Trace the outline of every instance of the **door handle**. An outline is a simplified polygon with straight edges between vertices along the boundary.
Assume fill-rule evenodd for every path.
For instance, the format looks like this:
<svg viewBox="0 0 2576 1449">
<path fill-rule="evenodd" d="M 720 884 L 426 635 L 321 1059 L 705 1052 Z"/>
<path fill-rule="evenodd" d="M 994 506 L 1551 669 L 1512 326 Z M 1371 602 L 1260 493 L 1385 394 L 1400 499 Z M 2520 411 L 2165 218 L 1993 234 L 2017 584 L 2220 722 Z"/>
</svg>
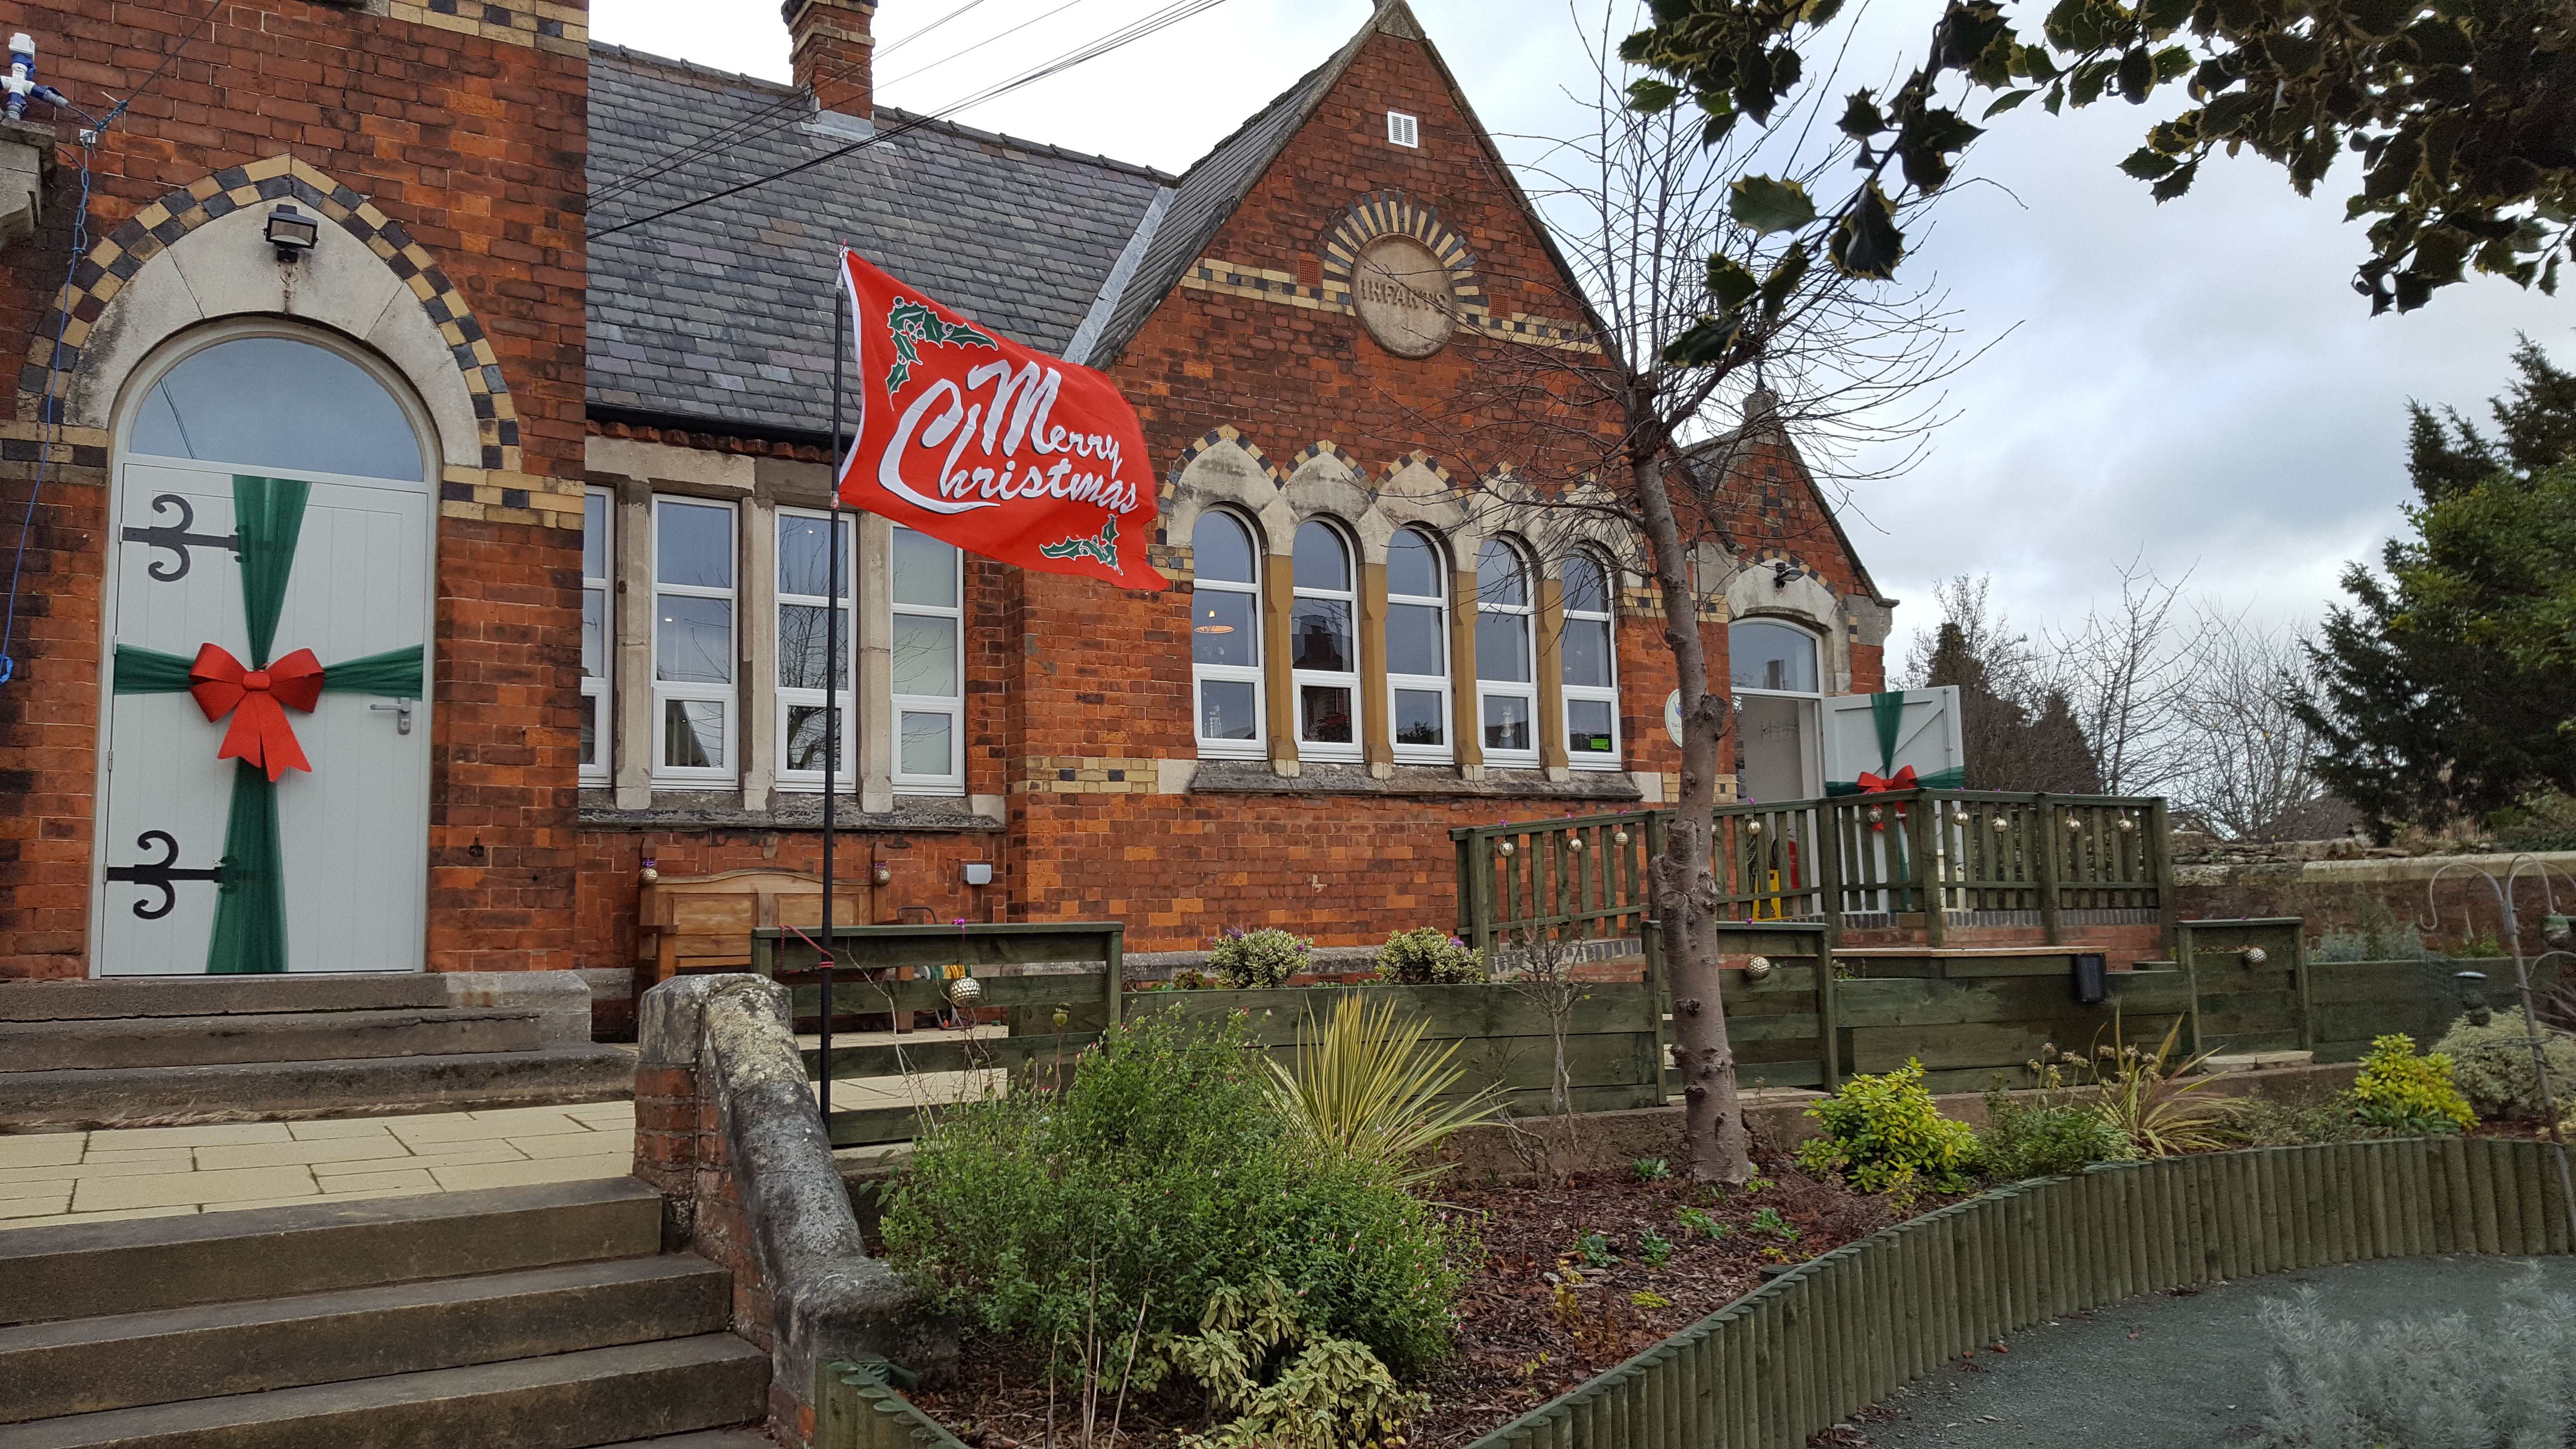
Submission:
<svg viewBox="0 0 2576 1449">
<path fill-rule="evenodd" d="M 398 734 L 407 735 L 412 731 L 413 700 L 406 698 L 390 703 L 376 703 L 369 706 L 370 712 L 392 712 L 396 714 Z"/>
</svg>

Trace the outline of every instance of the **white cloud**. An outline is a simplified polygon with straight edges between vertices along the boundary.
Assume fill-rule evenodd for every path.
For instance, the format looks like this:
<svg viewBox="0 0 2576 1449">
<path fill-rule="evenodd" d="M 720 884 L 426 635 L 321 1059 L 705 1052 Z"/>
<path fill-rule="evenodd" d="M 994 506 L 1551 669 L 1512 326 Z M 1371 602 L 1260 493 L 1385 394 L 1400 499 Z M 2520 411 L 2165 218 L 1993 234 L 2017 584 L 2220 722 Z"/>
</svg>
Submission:
<svg viewBox="0 0 2576 1449">
<path fill-rule="evenodd" d="M 1940 277 L 1973 340 L 2009 335 L 1947 387 L 1958 415 L 1905 477 L 1857 485 L 1854 537 L 1883 588 L 1905 600 L 1899 634 L 1926 623 L 1933 583 L 1952 573 L 1993 573 L 1997 600 L 2027 624 L 2079 614 L 2113 584 L 2112 567 L 2140 552 L 2168 573 L 2196 566 L 2199 581 L 2272 619 L 2311 619 L 2323 610 L 2345 559 L 2374 556 L 2405 497 L 2403 404 L 2410 397 L 2476 410 L 2503 385 L 2517 328 L 2568 356 L 2569 305 L 2488 278 L 2448 289 L 2423 313 L 2372 319 L 2347 282 L 2365 247 L 2360 227 L 2342 225 L 2339 176 L 2302 201 L 2273 166 L 2248 158 L 2206 169 L 2192 195 L 2159 207 L 2113 164 L 2137 144 L 2149 113 L 2114 102 L 2052 119 L 2034 103 L 1997 120 L 1913 264 Z M 1349 37 L 1370 13 L 1366 0 L 1230 0 L 1165 32 L 959 117 L 973 125 L 1179 171 Z M 1168 0 L 989 0 L 913 44 L 906 38 L 969 0 L 885 0 L 877 15 L 882 100 L 928 111 L 1164 7 Z M 1414 8 L 1489 129 L 1539 136 L 1582 124 L 1560 93 L 1580 78 L 1568 10 L 1555 0 L 1415 0 Z M 709 25 L 704 0 L 594 0 L 597 38 L 778 79 L 787 75 L 787 37 L 776 8 L 762 0 Z M 1875 75 L 1915 48 L 1937 5 L 1911 0 L 1863 17 L 1853 67 Z"/>
</svg>

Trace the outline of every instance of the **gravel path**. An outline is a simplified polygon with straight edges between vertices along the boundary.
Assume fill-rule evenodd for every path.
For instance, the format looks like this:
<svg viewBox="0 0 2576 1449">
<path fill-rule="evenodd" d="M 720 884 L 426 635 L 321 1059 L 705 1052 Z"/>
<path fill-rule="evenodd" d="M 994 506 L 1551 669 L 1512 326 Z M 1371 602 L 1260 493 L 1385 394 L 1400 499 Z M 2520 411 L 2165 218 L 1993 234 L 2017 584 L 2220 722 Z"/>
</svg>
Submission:
<svg viewBox="0 0 2576 1449">
<path fill-rule="evenodd" d="M 2040 1325 L 2006 1341 L 2006 1353 L 1982 1352 L 1927 1375 L 1854 1422 L 1872 1449 L 1975 1445 L 1982 1449 L 2062 1449 L 2066 1446 L 2226 1446 L 2249 1439 L 2262 1418 L 2270 1342 L 2259 1321 L 2259 1304 L 2313 1286 L 2330 1315 L 2370 1321 L 2464 1311 L 2477 1318 L 2491 1313 L 2501 1286 L 2532 1260 L 2455 1255 L 2354 1264 L 2221 1284 L 2188 1296 L 2152 1295 Z M 2576 1292 L 2576 1258 L 2541 1259 L 2553 1291 Z M 1860 1443 L 1845 1436 L 1820 1442 Z"/>
</svg>

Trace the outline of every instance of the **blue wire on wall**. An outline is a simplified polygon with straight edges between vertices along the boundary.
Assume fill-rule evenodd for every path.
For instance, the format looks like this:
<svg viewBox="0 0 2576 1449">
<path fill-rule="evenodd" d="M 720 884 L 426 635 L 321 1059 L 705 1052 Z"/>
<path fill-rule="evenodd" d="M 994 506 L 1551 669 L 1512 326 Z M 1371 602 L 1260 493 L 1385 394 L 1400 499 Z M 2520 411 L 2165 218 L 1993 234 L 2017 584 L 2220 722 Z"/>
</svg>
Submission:
<svg viewBox="0 0 2576 1449">
<path fill-rule="evenodd" d="M 47 358 L 45 387 L 39 405 L 40 428 L 36 469 L 14 549 L 5 615 L 0 615 L 0 687 L 16 678 L 18 662 L 13 653 L 15 617 L 24 562 L 41 493 L 49 470 L 61 405 L 54 386 L 59 373 L 69 314 L 60 305 L 69 294 L 79 261 L 85 254 L 92 171 L 91 163 L 98 130 L 86 131 L 79 155 L 80 187 L 64 281 L 56 296 L 58 319 L 57 336 Z"/>
</svg>

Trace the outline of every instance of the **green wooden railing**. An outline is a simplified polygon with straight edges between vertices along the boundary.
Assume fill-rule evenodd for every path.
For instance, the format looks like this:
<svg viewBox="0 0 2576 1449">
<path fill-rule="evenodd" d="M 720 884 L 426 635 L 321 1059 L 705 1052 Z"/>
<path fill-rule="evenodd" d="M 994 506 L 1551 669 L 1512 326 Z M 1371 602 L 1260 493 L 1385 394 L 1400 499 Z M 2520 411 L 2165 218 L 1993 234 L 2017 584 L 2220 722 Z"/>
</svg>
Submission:
<svg viewBox="0 0 2576 1449">
<path fill-rule="evenodd" d="M 1803 1263 L 1672 1337 L 1475 1441 L 1469 1449 L 1790 1449 L 1956 1358 L 2033 1325 L 2149 1293 L 2342 1263 L 2441 1254 L 2564 1254 L 2576 1250 L 2563 1194 L 2564 1150 L 2543 1142 L 2453 1138 L 2379 1141 L 2249 1150 L 2102 1166 L 2004 1187 L 1897 1225 Z M 817 1370 L 816 1449 L 962 1449 L 960 1442 L 904 1400 L 881 1365 L 831 1364 Z"/>
<path fill-rule="evenodd" d="M 1116 921 L 947 925 L 842 925 L 833 929 L 835 1016 L 888 1014 L 898 1027 L 894 1040 L 832 1049 L 828 1068 L 820 1046 L 804 1051 L 808 1080 L 894 1078 L 986 1070 L 1050 1081 L 1057 1079 L 1104 1025 L 1118 1021 L 1123 973 L 1123 924 Z M 753 970 L 790 981 L 796 1017 L 818 1017 L 822 1004 L 818 943 L 822 930 L 767 927 L 753 931 Z M 981 988 L 977 1007 L 1008 1009 L 1010 1036 L 903 1040 L 913 1013 L 949 1006 L 951 965 L 965 967 Z M 912 1140 L 936 1103 L 833 1111 L 825 1121 L 834 1148 Z M 1066 1019 L 1063 1029 L 1036 1031 L 1060 1014 Z M 1021 968 L 1012 974 L 987 974 L 994 968 Z M 1073 968 L 1029 973 L 1029 966 Z"/>
<path fill-rule="evenodd" d="M 1826 924 L 1831 945 L 1851 918 L 1885 917 L 1897 925 L 1919 924 L 1928 944 L 1940 945 L 1952 916 L 2006 912 L 2043 927 L 2047 942 L 2060 942 L 2069 912 L 2131 912 L 2170 926 L 2173 902 L 2165 804 L 2162 799 L 1919 789 L 1804 801 L 1717 807 L 1712 820 L 1720 917 L 1742 921 L 1813 920 Z M 1586 940 L 1641 934 L 1653 910 L 1646 863 L 1662 850 L 1671 810 L 1638 811 L 1453 829 L 1460 937 L 1491 948 L 1532 931 Z"/>
</svg>

